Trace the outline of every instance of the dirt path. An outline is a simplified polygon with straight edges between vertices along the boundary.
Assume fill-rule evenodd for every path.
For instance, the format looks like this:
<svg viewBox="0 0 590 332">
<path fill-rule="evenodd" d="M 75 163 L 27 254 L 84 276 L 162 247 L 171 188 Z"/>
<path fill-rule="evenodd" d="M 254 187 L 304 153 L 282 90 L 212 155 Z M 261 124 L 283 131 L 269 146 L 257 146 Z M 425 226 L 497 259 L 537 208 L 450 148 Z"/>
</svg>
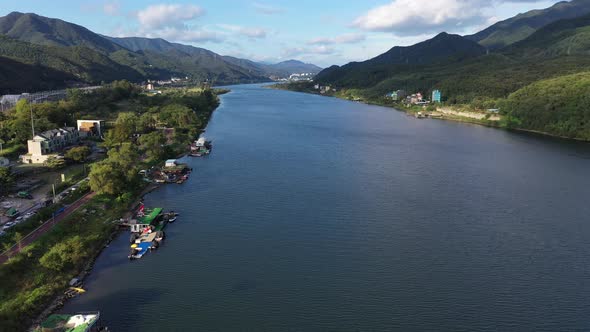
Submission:
<svg viewBox="0 0 590 332">
<path fill-rule="evenodd" d="M 26 247 L 36 240 L 51 229 L 58 223 L 62 221 L 72 214 L 76 210 L 88 202 L 97 194 L 92 192 L 87 194 L 67 207 L 62 213 L 58 215 L 54 218 L 48 220 L 36 229 L 24 237 L 22 241 L 18 244 L 14 246 L 0 255 L 0 264 L 4 263 L 11 257 L 19 253 L 22 249 Z"/>
</svg>

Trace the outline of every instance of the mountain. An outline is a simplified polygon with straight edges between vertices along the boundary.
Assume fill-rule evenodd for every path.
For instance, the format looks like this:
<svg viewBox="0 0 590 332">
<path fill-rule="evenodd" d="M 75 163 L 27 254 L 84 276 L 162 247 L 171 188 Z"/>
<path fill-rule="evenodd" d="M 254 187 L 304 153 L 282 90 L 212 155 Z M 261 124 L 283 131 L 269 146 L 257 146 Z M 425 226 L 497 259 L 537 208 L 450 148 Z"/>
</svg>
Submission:
<svg viewBox="0 0 590 332">
<path fill-rule="evenodd" d="M 207 62 L 211 64 L 225 62 L 229 67 L 242 72 L 247 76 L 268 78 L 269 77 L 287 77 L 292 74 L 297 73 L 318 73 L 322 69 L 312 64 L 308 64 L 295 60 L 290 60 L 274 64 L 266 64 L 229 56 L 221 56 L 205 49 L 183 44 L 169 42 L 163 39 L 155 38 L 130 37 L 118 38 L 103 36 L 107 39 L 127 49 L 137 52 L 150 52 L 162 54 L 175 54 L 176 56 L 187 57 L 185 56 L 208 58 Z"/>
<path fill-rule="evenodd" d="M 408 47 L 401 47 L 397 46 L 382 54 L 365 62 L 372 64 L 430 64 L 443 61 L 454 60 L 462 60 L 485 54 L 486 52 L 485 48 L 474 42 L 460 36 L 443 32 L 431 39 Z"/>
<path fill-rule="evenodd" d="M 59 89 L 66 86 L 65 82 L 72 81 L 77 81 L 76 77 L 70 74 L 50 68 L 37 65 L 26 64 L 6 57 L 0 57 L 0 95 L 18 93 L 25 91 L 34 91 Z"/>
<path fill-rule="evenodd" d="M 115 38 L 97 34 L 81 26 L 57 19 L 49 18 L 30 13 L 13 12 L 0 18 L 0 56 L 29 65 L 20 67 L 32 72 L 42 69 L 46 72 L 45 78 L 54 74 L 56 79 L 67 77 L 79 82 L 96 83 L 121 79 L 126 79 L 137 82 L 149 79 L 167 79 L 173 76 L 182 77 L 186 76 L 195 81 L 209 81 L 215 84 L 252 83 L 269 81 L 271 76 L 284 77 L 296 72 L 318 72 L 320 68 L 313 65 L 305 64 L 294 60 L 272 65 L 263 64 L 244 59 L 225 57 L 203 48 L 169 42 L 163 39 L 154 39 L 137 37 Z M 15 82 L 15 86 L 26 86 L 23 81 L 34 76 L 14 77 L 16 71 L 6 71 L 6 78 Z M 52 86 L 58 86 L 56 80 L 48 79 Z M 31 86 L 40 84 L 29 82 Z M 61 86 L 66 86 L 65 79 Z"/>
<path fill-rule="evenodd" d="M 509 56 L 532 57 L 541 57 L 581 55 L 590 55 L 590 14 L 584 16 L 571 19 L 561 20 L 550 24 L 540 29 L 524 40 L 515 43 L 505 48 L 501 52 Z"/>
<path fill-rule="evenodd" d="M 318 73 L 323 69 L 313 64 L 304 63 L 300 61 L 296 60 L 288 60 L 286 61 L 280 62 L 276 64 L 266 65 L 269 71 L 274 71 L 277 73 L 284 73 L 283 77 L 284 76 L 288 76 L 292 74 L 299 73 Z"/>
<path fill-rule="evenodd" d="M 557 21 L 539 29 L 528 37 L 499 51 L 488 53 L 481 47 L 472 47 L 475 42 L 456 36 L 442 34 L 428 41 L 408 47 L 395 47 L 383 54 L 367 61 L 358 63 L 350 63 L 341 67 L 335 66 L 325 69 L 316 76 L 314 80 L 320 83 L 347 89 L 354 89 L 370 100 L 382 98 L 385 93 L 397 89 L 426 92 L 436 89 L 441 90 L 446 100 L 452 103 L 467 103 L 498 98 L 504 98 L 513 92 L 537 81 L 590 70 L 590 15 Z"/>
<path fill-rule="evenodd" d="M 25 14 L 17 12 L 13 12 L 5 16 L 0 18 L 0 33 L 10 37 L 35 44 L 50 46 L 84 46 L 101 52 L 108 53 L 122 49 L 122 47 L 83 27 L 78 25 L 57 19 L 49 18 L 30 13 Z"/>
<path fill-rule="evenodd" d="M 315 65 L 306 63 L 296 60 L 289 60 L 273 64 L 254 62 L 249 60 L 237 58 L 229 56 L 223 56 L 227 61 L 248 69 L 253 72 L 259 72 L 264 74 L 265 76 L 275 78 L 288 78 L 291 74 L 307 73 L 311 73 L 315 74 L 320 72 L 323 69 Z"/>
<path fill-rule="evenodd" d="M 473 35 L 466 36 L 466 38 L 477 42 L 491 50 L 495 50 L 512 44 L 528 37 L 541 28 L 558 20 L 574 18 L 585 15 L 590 13 L 590 0 L 573 0 L 569 2 L 564 1 L 557 3 L 551 7 L 546 9 L 530 11 L 497 23 Z"/>
<path fill-rule="evenodd" d="M 206 49 L 168 42 L 162 39 L 134 38 L 112 38 L 97 34 L 81 26 L 57 19 L 49 18 L 30 13 L 26 14 L 14 12 L 0 18 L 0 55 L 39 68 L 49 68 L 81 82 L 96 83 L 118 79 L 126 79 L 137 82 L 149 79 L 168 79 L 172 76 L 189 77 L 194 80 L 203 81 L 207 80 L 219 84 L 264 82 L 270 79 L 261 71 L 252 71 L 247 68 L 225 61 L 223 57 Z M 15 82 L 23 78 L 12 77 Z"/>
<path fill-rule="evenodd" d="M 194 79 L 214 81 L 219 84 L 230 83 L 249 83 L 269 81 L 268 75 L 261 71 L 254 71 L 229 61 L 221 55 L 205 49 L 192 46 L 169 42 L 163 39 L 156 38 L 128 37 L 122 38 L 104 37 L 115 43 L 138 54 L 132 62 L 126 62 L 123 57 L 129 58 L 129 54 L 116 55 L 117 61 L 124 63 L 141 71 L 149 70 L 154 67 L 167 70 L 171 74 L 178 76 L 190 76 Z M 137 65 L 143 61 L 143 65 Z"/>
<path fill-rule="evenodd" d="M 50 68 L 57 72 L 61 72 L 63 76 L 72 77 L 76 80 L 81 82 L 96 83 L 103 81 L 109 81 L 127 79 L 133 81 L 141 81 L 143 77 L 141 74 L 132 68 L 120 64 L 113 60 L 107 55 L 86 47 L 78 46 L 65 47 L 57 46 L 49 46 L 33 44 L 8 37 L 0 35 L 0 56 L 11 59 L 18 62 L 38 67 Z M 11 79 L 21 85 L 24 78 L 17 75 Z M 29 82 L 32 86 L 34 82 Z"/>
<path fill-rule="evenodd" d="M 371 86 L 390 76 L 401 68 L 430 65 L 440 63 L 459 62 L 486 54 L 485 48 L 475 42 L 460 36 L 442 33 L 429 40 L 407 47 L 401 47 L 397 46 L 378 56 L 363 62 L 353 62 L 341 67 L 333 66 L 322 71 L 316 76 L 316 80 L 333 82 L 339 85 Z"/>
</svg>

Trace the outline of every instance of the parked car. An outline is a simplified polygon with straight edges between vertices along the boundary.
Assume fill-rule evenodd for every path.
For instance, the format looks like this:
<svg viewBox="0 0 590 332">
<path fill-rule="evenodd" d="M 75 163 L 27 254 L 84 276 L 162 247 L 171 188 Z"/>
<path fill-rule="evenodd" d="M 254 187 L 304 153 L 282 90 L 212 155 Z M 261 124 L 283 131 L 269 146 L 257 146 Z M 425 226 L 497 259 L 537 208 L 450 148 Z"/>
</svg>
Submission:
<svg viewBox="0 0 590 332">
<path fill-rule="evenodd" d="M 29 199 L 33 199 L 33 197 L 29 192 L 25 191 L 21 191 L 19 192 L 18 192 L 17 196 L 18 198 Z"/>
</svg>

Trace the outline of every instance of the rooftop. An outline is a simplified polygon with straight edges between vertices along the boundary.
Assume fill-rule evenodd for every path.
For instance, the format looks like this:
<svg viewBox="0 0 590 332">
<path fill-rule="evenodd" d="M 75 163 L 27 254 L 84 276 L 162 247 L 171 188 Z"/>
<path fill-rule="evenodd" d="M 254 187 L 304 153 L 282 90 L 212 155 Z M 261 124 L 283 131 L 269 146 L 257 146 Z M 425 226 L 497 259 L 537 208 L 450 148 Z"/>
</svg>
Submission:
<svg viewBox="0 0 590 332">
<path fill-rule="evenodd" d="M 90 331 L 90 328 L 99 320 L 99 312 L 94 313 L 88 313 L 72 315 L 68 314 L 55 314 L 51 315 L 44 321 L 40 324 L 40 328 L 33 331 L 46 331 L 48 330 L 56 332 L 83 332 Z"/>
<path fill-rule="evenodd" d="M 163 209 L 161 208 L 155 208 L 150 211 L 146 211 L 147 213 L 142 217 L 137 218 L 138 225 L 139 224 L 143 224 L 150 225 L 161 213 Z"/>
</svg>

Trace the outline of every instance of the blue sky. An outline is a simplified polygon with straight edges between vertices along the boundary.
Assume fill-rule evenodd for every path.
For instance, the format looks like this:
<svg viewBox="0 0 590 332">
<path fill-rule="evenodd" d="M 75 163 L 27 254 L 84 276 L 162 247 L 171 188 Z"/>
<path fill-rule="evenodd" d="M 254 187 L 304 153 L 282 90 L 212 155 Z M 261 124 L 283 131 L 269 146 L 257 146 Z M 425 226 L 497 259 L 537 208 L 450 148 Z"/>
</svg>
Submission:
<svg viewBox="0 0 590 332">
<path fill-rule="evenodd" d="M 58 18 L 84 26 L 97 33 L 119 37 L 128 36 L 161 37 L 168 40 L 206 48 L 223 55 L 237 56 L 259 61 L 275 62 L 293 58 L 325 66 L 363 60 L 373 57 L 397 45 L 410 45 L 433 36 L 439 32 L 466 34 L 475 32 L 495 22 L 532 9 L 549 7 L 558 1 L 514 0 L 364 0 L 360 1 L 314 0 L 282 1 L 232 0 L 173 1 L 153 0 L 140 1 L 122 0 L 99 0 L 85 1 L 61 0 L 46 1 L 34 0 L 0 0 L 0 16 L 13 11 L 31 12 L 50 17 Z"/>
</svg>

